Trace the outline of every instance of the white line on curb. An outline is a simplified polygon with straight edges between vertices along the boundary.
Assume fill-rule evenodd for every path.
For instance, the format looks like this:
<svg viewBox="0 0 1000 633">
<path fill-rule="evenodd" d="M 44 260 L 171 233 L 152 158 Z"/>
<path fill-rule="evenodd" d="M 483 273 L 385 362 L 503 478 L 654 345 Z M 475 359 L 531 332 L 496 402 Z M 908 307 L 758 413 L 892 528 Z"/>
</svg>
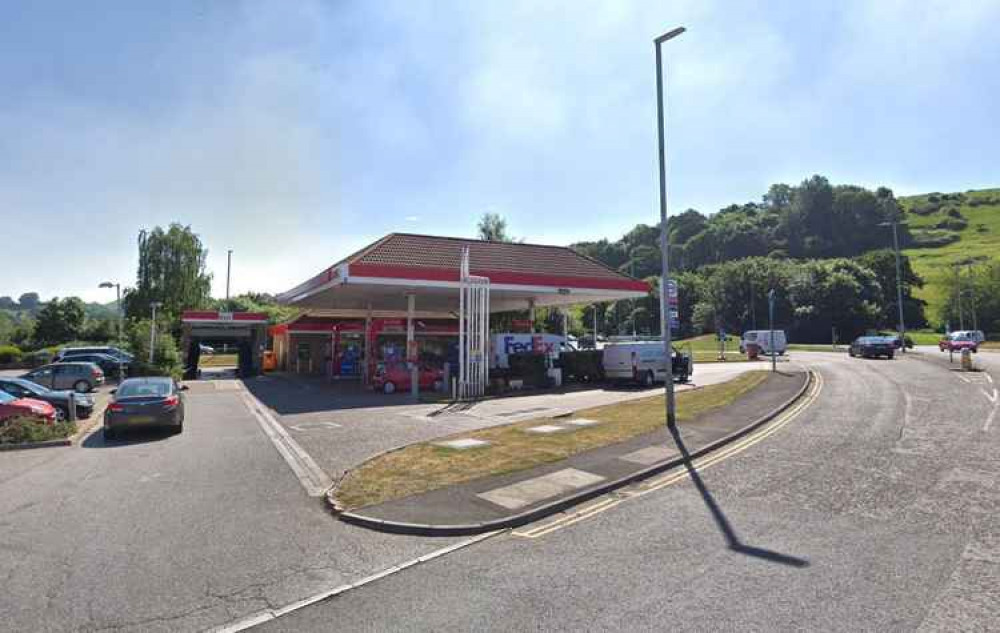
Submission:
<svg viewBox="0 0 1000 633">
<path fill-rule="evenodd" d="M 235 633 L 243 631 L 309 606 L 400 572 L 412 566 L 430 561 L 450 553 L 478 543 L 501 533 L 507 530 L 494 530 L 437 550 L 425 555 L 400 563 L 380 572 L 370 575 L 355 582 L 337 586 L 331 589 L 320 592 L 280 608 L 261 611 L 224 626 L 212 629 L 210 633 Z"/>
<path fill-rule="evenodd" d="M 240 397 L 253 415 L 264 432 L 292 470 L 310 496 L 317 497 L 324 495 L 333 484 L 333 480 L 329 477 L 274 418 L 264 407 L 259 404 L 253 396 L 246 391 L 241 389 Z"/>
</svg>

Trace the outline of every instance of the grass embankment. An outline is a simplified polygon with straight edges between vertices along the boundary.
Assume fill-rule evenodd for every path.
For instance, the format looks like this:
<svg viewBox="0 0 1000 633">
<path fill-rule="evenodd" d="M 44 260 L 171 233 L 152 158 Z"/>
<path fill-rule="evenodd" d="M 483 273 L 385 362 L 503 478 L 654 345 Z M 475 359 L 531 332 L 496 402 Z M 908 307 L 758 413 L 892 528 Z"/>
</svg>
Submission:
<svg viewBox="0 0 1000 633">
<path fill-rule="evenodd" d="M 684 352 L 690 352 L 693 356 L 694 364 L 719 362 L 720 344 L 714 333 L 695 337 L 673 341 L 674 347 Z M 733 362 L 748 361 L 747 355 L 739 353 L 739 336 L 731 335 L 725 345 L 725 362 Z"/>
<path fill-rule="evenodd" d="M 900 201 L 907 214 L 906 219 L 912 231 L 921 232 L 930 230 L 949 221 L 949 210 L 955 209 L 967 223 L 963 228 L 950 229 L 959 237 L 957 241 L 937 247 L 913 248 L 904 250 L 914 269 L 926 282 L 924 288 L 914 290 L 914 294 L 928 303 L 926 313 L 929 320 L 933 323 L 939 322 L 942 309 L 950 299 L 955 277 L 955 264 L 972 260 L 981 261 L 995 258 L 1000 250 L 1000 189 L 988 189 L 976 191 L 966 191 L 961 199 L 942 199 L 940 194 L 926 194 L 915 196 L 901 197 Z M 935 204 L 939 205 L 938 210 L 930 213 L 918 213 L 914 211 L 932 208 Z M 929 198 L 933 195 L 938 198 L 935 202 Z"/>
<path fill-rule="evenodd" d="M 238 354 L 216 354 L 214 355 L 202 355 L 199 359 L 199 367 L 237 366 L 238 362 Z"/>
<path fill-rule="evenodd" d="M 504 474 L 563 459 L 579 452 L 616 443 L 662 428 L 664 424 L 664 397 L 656 396 L 582 410 L 558 424 L 580 417 L 600 421 L 597 425 L 548 435 L 529 433 L 524 429 L 544 423 L 554 423 L 552 419 L 534 419 L 453 436 L 490 441 L 487 447 L 461 451 L 437 446 L 430 442 L 418 443 L 376 458 L 351 471 L 335 492 L 336 499 L 343 507 L 356 508 L 413 495 L 488 476 Z M 676 408 L 678 423 L 686 423 L 709 411 L 726 406 L 764 382 L 769 374 L 764 371 L 751 371 L 727 382 L 677 394 Z"/>
</svg>

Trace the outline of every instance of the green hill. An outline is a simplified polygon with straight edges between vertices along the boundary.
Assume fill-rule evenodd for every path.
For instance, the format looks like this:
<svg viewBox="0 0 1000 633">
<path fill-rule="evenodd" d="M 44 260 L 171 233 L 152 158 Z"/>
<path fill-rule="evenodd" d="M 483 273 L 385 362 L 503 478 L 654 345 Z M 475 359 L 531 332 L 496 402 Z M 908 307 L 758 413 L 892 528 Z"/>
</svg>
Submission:
<svg viewBox="0 0 1000 633">
<path fill-rule="evenodd" d="M 1000 188 L 946 194 L 934 193 L 898 198 L 904 209 L 913 239 L 909 247 L 904 250 L 916 272 L 924 278 L 926 286 L 913 294 L 928 302 L 926 314 L 929 320 L 936 324 L 940 322 L 942 309 L 950 299 L 955 283 L 956 265 L 973 264 L 1000 257 Z"/>
</svg>

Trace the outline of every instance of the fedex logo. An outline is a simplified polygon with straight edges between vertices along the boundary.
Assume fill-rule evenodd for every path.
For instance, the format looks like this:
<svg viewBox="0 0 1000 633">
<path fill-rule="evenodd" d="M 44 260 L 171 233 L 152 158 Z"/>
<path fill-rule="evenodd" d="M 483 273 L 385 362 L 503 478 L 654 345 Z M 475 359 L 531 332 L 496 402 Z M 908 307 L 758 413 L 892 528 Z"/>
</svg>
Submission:
<svg viewBox="0 0 1000 633">
<path fill-rule="evenodd" d="M 555 350 L 555 342 L 544 342 L 542 335 L 533 335 L 526 341 L 518 341 L 516 337 L 512 336 L 508 336 L 504 337 L 504 354 L 519 353 L 553 354 Z"/>
</svg>

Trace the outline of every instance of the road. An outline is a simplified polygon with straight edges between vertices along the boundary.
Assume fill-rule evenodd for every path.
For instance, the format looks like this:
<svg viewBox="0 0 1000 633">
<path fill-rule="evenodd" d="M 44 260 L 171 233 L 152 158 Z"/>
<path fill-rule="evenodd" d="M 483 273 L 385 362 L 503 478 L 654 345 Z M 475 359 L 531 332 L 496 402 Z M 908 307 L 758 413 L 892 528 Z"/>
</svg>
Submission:
<svg viewBox="0 0 1000 633">
<path fill-rule="evenodd" d="M 259 626 L 258 631 L 367 630 L 656 630 L 794 629 L 833 630 L 985 630 L 1000 617 L 1000 541 L 994 517 L 1000 505 L 996 407 L 986 373 L 958 375 L 936 352 L 891 362 L 854 360 L 838 354 L 799 354 L 795 357 L 819 371 L 824 387 L 810 408 L 769 437 L 689 478 L 615 504 L 597 507 L 590 517 L 571 523 L 562 519 L 500 535 L 379 579 Z M 0 631 L 200 631 L 239 620 L 369 576 L 463 540 L 382 535 L 339 523 L 304 489 L 246 408 L 239 382 L 223 379 L 198 383 L 188 394 L 188 421 L 181 436 L 148 435 L 106 445 L 98 432 L 79 447 L 0 453 Z M 977 358 L 1000 383 L 1000 355 Z"/>
<path fill-rule="evenodd" d="M 824 387 L 813 405 L 774 435 L 690 478 L 626 501 L 532 539 L 526 529 L 503 535 L 261 625 L 260 631 L 323 631 L 336 621 L 338 630 L 419 631 L 515 630 L 681 630 L 996 631 L 1000 617 L 1000 541 L 996 518 L 1000 505 L 1000 456 L 993 387 L 985 375 L 957 375 L 938 355 L 892 361 L 867 361 L 830 354 L 797 354 L 820 372 Z M 1000 380 L 1000 359 L 981 354 L 978 360 Z"/>
</svg>

